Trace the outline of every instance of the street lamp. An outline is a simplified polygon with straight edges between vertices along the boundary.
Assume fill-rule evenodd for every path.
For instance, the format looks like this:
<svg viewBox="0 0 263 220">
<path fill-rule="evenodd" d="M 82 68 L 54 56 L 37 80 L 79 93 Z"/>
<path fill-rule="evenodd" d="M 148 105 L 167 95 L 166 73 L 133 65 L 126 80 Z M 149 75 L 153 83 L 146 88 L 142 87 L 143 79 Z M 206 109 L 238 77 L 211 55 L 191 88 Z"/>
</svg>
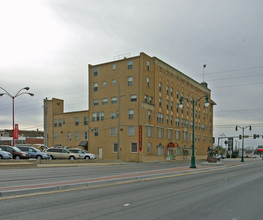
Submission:
<svg viewBox="0 0 263 220">
<path fill-rule="evenodd" d="M 240 128 L 242 129 L 242 151 L 241 162 L 244 162 L 244 130 L 247 128 L 249 128 L 250 132 L 252 130 L 251 125 L 244 127 L 236 126 L 235 130 L 237 131 L 239 127 Z"/>
<path fill-rule="evenodd" d="M 207 95 L 200 97 L 201 98 L 195 100 L 193 99 L 189 100 L 188 98 L 181 97 L 180 100 L 179 107 L 182 108 L 183 108 L 183 101 L 184 99 L 188 102 L 192 103 L 192 112 L 193 122 L 192 127 L 193 125 L 192 130 L 192 152 L 191 163 L 190 168 L 196 168 L 195 161 L 194 145 L 195 139 L 194 129 L 195 127 L 194 113 L 195 111 L 194 112 L 195 108 L 194 110 L 195 103 L 201 102 L 199 101 L 203 98 L 205 98 L 205 106 L 208 107 L 209 105 L 209 100 L 208 95 Z"/>
<path fill-rule="evenodd" d="M 33 93 L 25 92 L 20 92 L 24 90 L 28 90 L 30 89 L 29 87 L 25 87 L 19 90 L 16 94 L 17 95 L 12 96 L 8 91 L 1 87 L 0 88 L 1 89 L 6 92 L 4 93 L 0 93 L 0 96 L 6 95 L 10 97 L 11 99 L 12 97 L 12 108 L 13 124 L 13 146 L 15 146 L 15 131 L 14 126 L 15 128 L 14 115 L 14 99 L 19 96 L 25 94 L 29 94 L 30 96 L 34 96 L 34 94 Z"/>
</svg>

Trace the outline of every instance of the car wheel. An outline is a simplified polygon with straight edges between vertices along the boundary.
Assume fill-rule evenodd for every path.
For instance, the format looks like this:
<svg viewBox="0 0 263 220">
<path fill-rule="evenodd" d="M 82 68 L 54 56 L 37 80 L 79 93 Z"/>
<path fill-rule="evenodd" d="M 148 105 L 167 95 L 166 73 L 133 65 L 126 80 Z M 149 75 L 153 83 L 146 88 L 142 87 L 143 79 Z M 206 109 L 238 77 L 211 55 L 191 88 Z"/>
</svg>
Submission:
<svg viewBox="0 0 263 220">
<path fill-rule="evenodd" d="M 74 160 L 76 158 L 74 156 L 70 156 L 69 158 L 70 160 Z"/>
<path fill-rule="evenodd" d="M 0 160 L 4 159 L 3 158 L 2 154 L 1 156 L 0 154 Z"/>
<path fill-rule="evenodd" d="M 41 160 L 42 158 L 39 154 L 36 158 L 37 160 Z"/>
<path fill-rule="evenodd" d="M 14 157 L 16 158 L 14 159 L 19 160 L 20 158 L 20 156 L 18 155 Z"/>
<path fill-rule="evenodd" d="M 86 156 L 85 159 L 88 160 L 91 158 L 88 156 Z"/>
</svg>

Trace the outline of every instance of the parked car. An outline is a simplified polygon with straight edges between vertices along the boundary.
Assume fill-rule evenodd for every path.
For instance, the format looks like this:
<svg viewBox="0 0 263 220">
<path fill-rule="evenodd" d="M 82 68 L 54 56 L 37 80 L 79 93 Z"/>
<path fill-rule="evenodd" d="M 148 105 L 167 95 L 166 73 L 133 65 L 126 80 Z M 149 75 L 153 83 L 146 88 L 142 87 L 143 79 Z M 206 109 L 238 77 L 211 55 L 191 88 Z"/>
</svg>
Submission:
<svg viewBox="0 0 263 220">
<path fill-rule="evenodd" d="M 72 148 L 67 150 L 69 150 L 69 151 L 73 153 L 77 153 L 80 157 L 80 159 L 88 159 L 86 160 L 91 159 L 95 159 L 96 157 L 95 155 L 90 153 L 86 151 L 86 152 L 81 150 L 81 149 L 76 148 Z"/>
<path fill-rule="evenodd" d="M 15 146 L 18 148 L 22 151 L 28 153 L 30 157 L 31 158 L 35 158 L 39 160 L 42 159 L 48 159 L 50 158 L 49 154 L 48 154 L 44 152 L 42 152 L 38 149 L 34 147 L 30 146 Z"/>
<path fill-rule="evenodd" d="M 6 145 L 0 145 L 0 148 L 4 151 L 6 151 L 12 154 L 13 155 L 13 159 L 29 159 L 30 157 L 28 153 L 27 155 L 27 153 L 20 150 L 19 148 Z"/>
<path fill-rule="evenodd" d="M 84 153 L 88 155 L 90 158 L 91 159 L 96 159 L 96 155 L 87 151 L 88 150 L 84 150 Z"/>
<path fill-rule="evenodd" d="M 50 159 L 69 159 L 71 160 L 78 159 L 81 157 L 78 154 L 74 153 L 72 153 L 66 149 L 60 148 L 50 148 L 46 150 L 46 154 L 47 152 L 50 156 Z"/>
<path fill-rule="evenodd" d="M 12 159 L 12 154 L 8 152 L 4 151 L 0 148 L 0 160 L 3 159 Z"/>
</svg>

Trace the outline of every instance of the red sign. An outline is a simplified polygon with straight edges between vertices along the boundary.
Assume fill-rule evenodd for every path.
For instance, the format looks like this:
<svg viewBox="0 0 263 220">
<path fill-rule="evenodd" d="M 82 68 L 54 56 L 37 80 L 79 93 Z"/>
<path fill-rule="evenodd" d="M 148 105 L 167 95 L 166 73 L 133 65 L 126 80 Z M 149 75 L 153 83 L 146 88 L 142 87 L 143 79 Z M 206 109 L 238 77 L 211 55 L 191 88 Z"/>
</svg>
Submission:
<svg viewBox="0 0 263 220">
<path fill-rule="evenodd" d="M 142 151 L 142 125 L 140 125 L 139 128 L 139 151 Z"/>
<path fill-rule="evenodd" d="M 258 151 L 263 151 L 263 149 L 258 149 Z"/>
<path fill-rule="evenodd" d="M 178 143 L 174 142 L 176 143 L 170 142 L 167 144 L 167 147 L 178 147 Z"/>
<path fill-rule="evenodd" d="M 18 139 L 18 132 L 19 134 L 18 124 L 15 124 L 14 137 L 14 139 Z"/>
</svg>

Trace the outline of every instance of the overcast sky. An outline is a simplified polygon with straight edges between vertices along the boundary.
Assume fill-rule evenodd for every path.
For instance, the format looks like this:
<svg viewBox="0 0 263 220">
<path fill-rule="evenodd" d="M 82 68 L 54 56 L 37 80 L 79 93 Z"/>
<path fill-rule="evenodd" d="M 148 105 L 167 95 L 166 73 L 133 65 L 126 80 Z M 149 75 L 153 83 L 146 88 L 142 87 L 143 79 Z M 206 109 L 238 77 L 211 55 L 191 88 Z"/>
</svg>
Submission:
<svg viewBox="0 0 263 220">
<path fill-rule="evenodd" d="M 30 87 L 30 91 L 36 96 L 22 95 L 15 99 L 15 121 L 21 129 L 38 129 L 43 130 L 43 99 L 53 97 L 65 100 L 65 111 L 76 111 L 88 109 L 87 78 L 87 65 L 112 61 L 115 56 L 128 53 L 132 56 L 138 56 L 140 52 L 144 52 L 150 56 L 155 56 L 199 82 L 203 81 L 203 65 L 207 64 L 204 78 L 212 92 L 212 98 L 217 104 L 214 108 L 214 135 L 217 141 L 218 136 L 223 134 L 228 137 L 240 135 L 243 130 L 235 131 L 236 124 L 242 127 L 252 125 L 252 131 L 245 129 L 245 134 L 249 135 L 258 134 L 263 135 L 263 108 L 262 104 L 263 68 L 263 30 L 262 26 L 263 16 L 263 0 L 136 0 L 132 1 L 118 0 L 0 0 L 0 86 L 6 89 L 11 95 L 15 95 L 18 90 L 26 86 Z M 12 129 L 12 99 L 5 95 L 0 98 L 0 129 Z M 251 146 L 263 145 L 263 138 L 255 140 L 251 138 L 245 140 Z"/>
</svg>

